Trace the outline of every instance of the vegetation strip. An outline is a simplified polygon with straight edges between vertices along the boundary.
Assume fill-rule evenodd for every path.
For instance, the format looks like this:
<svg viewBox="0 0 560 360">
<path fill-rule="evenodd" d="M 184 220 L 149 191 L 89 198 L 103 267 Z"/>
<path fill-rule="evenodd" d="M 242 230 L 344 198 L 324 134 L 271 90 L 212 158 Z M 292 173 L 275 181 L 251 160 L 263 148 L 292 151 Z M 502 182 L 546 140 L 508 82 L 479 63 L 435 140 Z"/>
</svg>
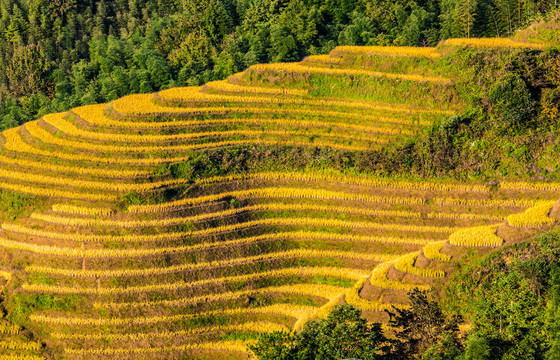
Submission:
<svg viewBox="0 0 560 360">
<path fill-rule="evenodd" d="M 251 66 L 250 70 L 260 70 L 281 71 L 299 73 L 308 73 L 312 74 L 316 73 L 332 75 L 358 75 L 376 77 L 381 77 L 418 82 L 427 82 L 443 84 L 450 84 L 452 83 L 451 79 L 437 76 L 427 76 L 412 74 L 404 74 L 357 69 L 345 68 L 323 68 L 306 66 L 299 63 L 273 63 L 271 64 L 258 64 Z"/>
<path fill-rule="evenodd" d="M 258 322 L 248 322 L 240 324 L 230 325 L 215 325 L 176 331 L 156 331 L 150 332 L 128 333 L 93 334 L 85 333 L 51 333 L 54 338 L 60 339 L 83 340 L 102 340 L 106 339 L 117 340 L 128 340 L 137 341 L 143 339 L 153 339 L 164 338 L 166 339 L 176 337 L 215 332 L 234 332 L 243 331 L 258 332 L 285 331 L 289 330 L 286 326 L 268 321 L 262 321 Z"/>
<path fill-rule="evenodd" d="M 34 236 L 61 240 L 81 242 L 111 242 L 128 243 L 169 241 L 178 240 L 188 237 L 196 238 L 214 234 L 223 233 L 229 230 L 238 230 L 243 227 L 243 223 L 230 226 L 206 229 L 198 231 L 155 234 L 151 235 L 103 235 L 69 234 L 52 232 L 36 229 L 23 227 L 17 224 L 3 223 L 2 228 L 7 231 L 19 233 Z M 341 234 L 329 232 L 313 231 L 293 231 L 291 232 L 278 232 L 246 238 L 228 240 L 221 242 L 207 242 L 191 245 L 190 248 L 194 250 L 206 249 L 216 247 L 225 247 L 237 244 L 244 244 L 254 242 L 271 240 L 292 239 L 306 239 L 329 240 L 360 242 L 423 245 L 437 240 L 422 238 L 379 236 L 370 236 L 351 234 Z"/>
<path fill-rule="evenodd" d="M 434 242 L 427 245 L 423 247 L 422 252 L 426 258 L 434 260 L 448 261 L 452 258 L 449 255 L 443 254 L 440 252 L 443 247 L 447 244 L 447 241 L 437 241 L 439 242 Z"/>
<path fill-rule="evenodd" d="M 336 135 L 341 138 L 346 138 L 365 141 L 374 139 L 361 134 L 365 132 L 393 135 L 413 135 L 414 131 L 399 127 L 383 127 L 369 126 L 339 122 L 310 120 L 253 118 L 240 119 L 219 119 L 195 121 L 191 121 L 189 125 L 208 126 L 213 124 L 226 126 L 246 124 L 262 126 L 264 124 L 276 125 L 280 127 L 293 126 L 291 127 L 311 128 L 320 127 L 335 128 L 359 132 L 359 134 L 334 134 L 313 132 L 303 133 L 285 130 L 265 130 L 270 135 L 298 135 L 305 134 L 332 137 Z M 248 130 L 232 130 L 196 132 L 187 132 L 178 134 L 166 135 L 125 134 L 88 131 L 78 128 L 64 118 L 64 114 L 54 114 L 58 117 L 44 116 L 43 120 L 68 135 L 77 137 L 104 141 L 138 143 L 150 143 L 180 141 L 222 136 L 222 137 L 242 135 L 261 134 L 262 131 Z M 135 146 L 123 145 L 119 148 L 128 146 L 127 151 L 141 151 L 149 146 Z M 160 145 L 150 145 L 149 147 L 152 151 L 165 148 Z M 57 140 L 62 144 L 61 139 L 50 139 L 50 143 Z M 382 143 L 384 139 L 375 139 Z M 103 145 L 99 145 L 98 149 L 103 149 Z"/>
<path fill-rule="evenodd" d="M 81 199 L 90 200 L 113 201 L 117 199 L 116 195 L 101 193 L 93 193 L 83 192 L 67 191 L 48 188 L 44 188 L 31 185 L 23 185 L 4 182 L 0 181 L 0 188 L 3 189 L 32 195 L 59 198 Z"/>
<path fill-rule="evenodd" d="M 533 227 L 538 226 L 549 225 L 553 224 L 555 220 L 549 217 L 550 212 L 557 201 L 551 201 L 543 204 L 532 207 L 526 210 L 520 214 L 513 214 L 507 217 L 507 223 L 512 226 L 519 227 Z"/>
<path fill-rule="evenodd" d="M 114 119 L 105 115 L 105 110 L 106 104 L 86 106 L 72 109 L 71 112 L 75 114 L 88 123 L 92 125 L 114 128 L 129 128 L 151 130 L 157 130 L 161 129 L 193 126 L 216 125 L 235 122 L 244 123 L 244 122 L 251 123 L 255 121 L 286 121 L 291 122 L 289 118 L 274 119 L 260 118 L 230 118 L 226 119 L 212 118 L 201 120 L 177 120 L 139 121 L 136 118 L 132 119 Z M 231 112 L 239 111 L 244 114 L 251 112 L 255 114 L 284 115 L 306 115 L 315 117 L 322 116 L 328 119 L 340 117 L 344 118 L 344 121 L 332 121 L 333 125 L 337 124 L 349 126 L 358 126 L 359 123 L 348 123 L 351 119 L 358 118 L 379 123 L 407 125 L 412 126 L 425 125 L 429 125 L 433 122 L 422 120 L 405 119 L 378 115 L 371 115 L 356 113 L 333 111 L 326 111 L 296 108 L 292 109 L 268 109 L 243 107 L 238 109 L 230 108 Z M 207 113 L 218 112 L 223 112 L 225 108 L 206 108 Z M 200 112 L 201 108 L 180 108 L 184 111 L 193 111 Z M 327 123 L 325 119 L 322 123 Z M 158 113 L 162 115 L 165 113 Z"/>
<path fill-rule="evenodd" d="M 137 348 L 102 348 L 98 349 L 92 348 L 88 349 L 80 348 L 65 348 L 65 352 L 69 354 L 73 354 L 85 356 L 88 355 L 114 355 L 112 356 L 128 354 L 150 354 L 174 352 L 181 352 L 193 350 L 220 350 L 247 353 L 247 342 L 245 341 L 236 340 L 234 341 L 207 342 L 199 343 L 178 345 L 160 346 Z"/>
<path fill-rule="evenodd" d="M 400 180 L 367 176 L 357 176 L 342 174 L 337 174 L 313 172 L 265 172 L 238 174 L 219 176 L 198 179 L 194 182 L 198 184 L 203 184 L 226 183 L 234 181 L 259 180 L 273 180 L 323 181 L 334 182 L 344 184 L 351 184 L 379 188 L 436 191 L 451 191 L 475 193 L 486 193 L 490 192 L 487 186 L 476 184 L 463 184 L 446 182 L 426 181 Z M 527 187 L 522 188 L 527 190 L 530 184 L 526 183 Z"/>
<path fill-rule="evenodd" d="M 247 85 L 240 85 L 229 82 L 226 80 L 219 80 L 215 81 L 207 82 L 204 86 L 213 90 L 228 92 L 243 93 L 255 93 L 276 95 L 280 95 L 303 96 L 308 94 L 308 90 L 304 89 L 294 89 L 279 87 L 267 87 Z M 237 77 L 239 77 L 244 73 L 240 73 Z M 229 78 L 234 78 L 237 76 L 235 75 Z"/>
<path fill-rule="evenodd" d="M 158 92 L 158 96 L 165 101 L 170 102 L 195 102 L 199 103 L 210 102 L 256 103 L 273 104 L 306 105 L 361 108 L 381 111 L 385 110 L 387 111 L 409 113 L 442 114 L 451 115 L 455 112 L 451 110 L 416 108 L 408 106 L 370 101 L 357 100 L 299 99 L 259 96 L 240 96 L 204 93 L 200 87 L 178 87 Z M 113 106 L 116 111 L 122 113 L 122 110 L 130 106 L 122 103 L 129 97 L 125 97 L 114 101 Z M 298 66 L 298 69 L 305 68 L 322 70 L 321 68 L 317 68 Z M 418 78 L 423 76 L 415 75 L 410 75 L 410 78 Z M 264 65 L 263 69 L 268 67 L 268 65 Z M 134 113 L 138 110 L 131 109 Z M 290 67 L 289 64 L 284 66 Z"/>
<path fill-rule="evenodd" d="M 319 189 L 304 189 L 293 187 L 269 187 L 267 188 L 262 188 L 234 191 L 217 194 L 202 196 L 195 198 L 188 198 L 162 204 L 150 205 L 133 205 L 128 208 L 129 212 L 134 213 L 151 213 L 178 210 L 191 205 L 217 201 L 226 198 L 255 198 L 259 197 L 268 198 L 301 198 L 331 200 L 335 200 L 356 201 L 374 203 L 401 204 L 409 204 L 420 205 L 424 203 L 424 199 L 411 197 L 375 196 L 360 194 Z"/>
<path fill-rule="evenodd" d="M 252 281 L 274 277 L 305 276 L 330 276 L 342 278 L 349 278 L 355 280 L 363 277 L 362 272 L 351 269 L 299 267 L 297 268 L 288 268 L 263 272 L 217 278 L 212 278 L 190 282 L 183 281 L 172 283 L 137 286 L 121 287 L 80 287 L 68 287 L 33 283 L 31 284 L 23 284 L 22 288 L 27 291 L 46 293 L 111 295 L 137 293 L 150 292 L 162 292 L 174 290 L 181 290 L 206 286 L 213 285 L 225 284 L 229 282 L 244 281 Z M 279 292 L 289 292 L 301 294 L 313 294 L 317 296 L 331 292 L 340 293 L 340 289 L 320 284 L 296 284 L 276 287 L 274 291 Z M 101 307 L 107 306 L 115 308 L 124 307 L 141 307 L 157 305 L 164 305 L 173 306 L 189 304 L 192 298 L 183 298 L 178 300 L 163 300 L 143 302 L 125 303 L 102 303 L 97 305 Z M 256 288 L 255 293 L 260 292 Z"/>
<path fill-rule="evenodd" d="M 399 271 L 412 274 L 417 275 L 424 277 L 441 277 L 445 276 L 444 271 L 425 268 L 426 269 L 421 269 L 414 266 L 420 252 L 413 252 L 402 256 L 395 260 L 394 265 L 395 269 L 399 270 Z"/>
<path fill-rule="evenodd" d="M 37 254 L 63 256 L 83 258 L 116 258 L 137 257 L 161 255 L 185 252 L 197 248 L 192 246 L 162 247 L 158 248 L 142 249 L 135 248 L 129 249 L 96 249 L 72 248 L 42 245 L 33 244 L 0 238 L 0 246 L 10 249 L 29 251 Z M 345 258 L 381 259 L 376 255 L 359 254 L 352 252 L 346 252 L 311 250 L 300 249 L 298 250 L 291 250 L 275 255 L 280 258 L 285 257 L 303 257 L 307 256 L 311 257 L 328 256 Z M 296 224 L 296 219 L 290 219 L 292 224 Z M 239 242 L 245 242 L 243 239 Z"/>
<path fill-rule="evenodd" d="M 334 255 L 343 256 L 351 256 L 356 254 L 350 252 L 338 251 L 333 252 L 316 250 L 294 250 L 288 251 L 235 258 L 231 259 L 208 262 L 200 262 L 192 264 L 185 264 L 162 267 L 157 267 L 133 269 L 93 270 L 73 269 L 51 268 L 36 266 L 30 266 L 25 269 L 30 272 L 73 277 L 119 277 L 159 275 L 175 273 L 190 270 L 213 269 L 255 263 L 269 260 L 299 258 L 302 257 L 314 257 Z M 400 255 L 361 254 L 357 254 L 357 259 L 361 259 L 382 262 L 395 260 Z"/>
<path fill-rule="evenodd" d="M 144 165 L 158 165 L 164 163 L 185 161 L 191 158 L 187 156 L 171 158 L 143 158 L 133 159 L 109 157 L 103 157 L 81 154 L 69 154 L 63 150 L 57 151 L 48 151 L 35 148 L 24 142 L 18 132 L 18 128 L 15 128 L 4 131 L 3 134 L 7 140 L 4 146 L 5 149 L 18 153 L 25 153 L 42 156 L 50 158 L 61 159 L 75 161 L 85 161 L 94 163 L 111 164 Z M 237 141 L 235 142 L 227 142 L 226 145 L 238 144 L 241 143 Z M 214 146 L 222 146 L 225 144 L 216 144 L 215 142 Z"/>
<path fill-rule="evenodd" d="M 77 206 L 66 204 L 53 204 L 51 208 L 53 212 L 59 212 L 73 214 L 93 216 L 108 216 L 113 214 L 114 210 L 110 208 L 96 207 Z M 10 223 L 4 223 L 1 225 L 14 225 L 16 224 Z"/>
<path fill-rule="evenodd" d="M 385 289 L 391 289 L 411 291 L 415 288 L 418 288 L 422 290 L 426 290 L 430 288 L 429 286 L 416 284 L 406 283 L 401 281 L 389 280 L 387 277 L 388 270 L 395 265 L 395 260 L 379 264 L 374 268 L 369 279 L 370 284 L 377 287 Z"/>
<path fill-rule="evenodd" d="M 210 295 L 194 297 L 187 297 L 171 300 L 160 300 L 137 302 L 96 302 L 92 305 L 97 308 L 121 309 L 169 306 L 173 307 L 186 306 L 195 306 L 202 303 L 206 304 L 214 302 L 233 300 L 252 295 L 261 294 L 268 295 L 276 293 L 285 294 L 292 294 L 306 296 L 311 296 L 329 299 L 334 299 L 344 292 L 346 288 L 322 284 L 307 284 L 295 284 L 280 286 L 273 286 L 248 290 L 223 292 Z M 341 278 L 346 277 L 344 271 L 357 272 L 353 269 L 342 269 L 342 273 L 334 276 Z M 352 280 L 362 280 L 364 276 L 349 275 Z M 319 274 L 322 272 L 316 271 L 310 271 L 309 274 Z M 332 274 L 336 271 L 332 270 L 326 273 Z M 303 275 L 307 272 L 302 272 L 297 275 Z"/>
<path fill-rule="evenodd" d="M 498 225 L 482 226 L 462 229 L 454 233 L 449 236 L 449 243 L 453 245 L 462 246 L 477 246 L 494 247 L 501 246 L 504 240 L 496 235 L 496 228 L 502 224 Z"/>
<path fill-rule="evenodd" d="M 32 168 L 40 170 L 44 170 L 63 173 L 67 173 L 85 175 L 91 175 L 116 178 L 123 178 L 144 177 L 153 173 L 152 171 L 146 171 L 137 169 L 133 170 L 108 169 L 104 168 L 90 168 L 82 166 L 68 166 L 58 165 L 42 161 L 31 161 L 20 158 L 12 158 L 0 155 L 0 163 Z"/>
<path fill-rule="evenodd" d="M 202 144 L 183 144 L 184 141 L 190 141 L 214 138 L 245 137 L 257 139 L 264 136 L 270 137 L 275 136 L 294 138 L 298 136 L 311 136 L 327 138 L 344 139 L 354 141 L 367 141 L 382 144 L 388 143 L 388 139 L 358 134 L 347 134 L 310 131 L 301 132 L 288 130 L 273 130 L 269 129 L 257 130 L 230 130 L 186 133 L 173 135 L 145 135 L 113 134 L 78 131 L 71 129 L 72 124 L 57 127 L 60 131 L 71 130 L 70 135 L 75 135 L 80 137 L 119 142 L 125 141 L 130 142 L 137 142 L 143 138 L 143 142 L 172 141 L 180 141 L 180 144 L 168 144 L 162 145 L 154 144 L 130 146 L 131 144 L 118 145 L 94 144 L 84 141 L 76 141 L 57 137 L 38 126 L 36 122 L 29 122 L 24 126 L 32 135 L 45 143 L 76 149 L 109 152 L 120 152 L 177 151 L 184 151 L 199 147 Z M 51 120 L 52 123 L 61 125 L 62 120 L 55 122 Z M 391 134 L 391 131 L 384 131 Z"/>
<path fill-rule="evenodd" d="M 538 43 L 524 43 L 516 41 L 509 38 L 454 38 L 445 40 L 444 44 L 452 46 L 469 46 L 473 47 L 496 48 L 520 48 L 539 49 L 543 49 L 545 45 Z"/>
<path fill-rule="evenodd" d="M 70 217 L 41 213 L 34 213 L 30 216 L 32 219 L 39 220 L 55 224 L 73 226 L 112 226 L 124 228 L 157 227 L 178 225 L 193 222 L 198 222 L 225 218 L 247 212 L 268 211 L 311 211 L 345 213 L 376 217 L 390 217 L 421 218 L 421 212 L 397 210 L 386 210 L 366 209 L 358 207 L 348 207 L 344 206 L 336 207 L 314 204 L 296 204 L 274 203 L 266 203 L 264 204 L 250 205 L 238 208 L 224 210 L 216 212 L 190 216 L 180 217 L 175 217 L 152 220 L 121 220 L 90 218 Z M 30 229 L 20 225 L 7 223 L 3 223 L 2 227 L 7 230 L 19 232 L 33 233 L 40 236 L 40 230 Z M 97 239 L 97 235 L 92 235 L 90 239 Z M 77 211 L 70 208 L 68 212 Z M 53 237 L 51 234 L 45 237 Z M 61 236 L 69 237 L 66 234 Z M 95 240 L 84 240 L 87 241 L 97 241 Z M 44 234 L 50 234 L 48 231 Z"/>
<path fill-rule="evenodd" d="M 333 50 L 332 54 L 345 53 L 357 54 L 376 55 L 396 56 L 413 57 L 418 57 L 437 58 L 441 57 L 441 54 L 437 52 L 435 47 L 422 47 L 396 46 L 338 46 Z"/>
<path fill-rule="evenodd" d="M 134 191 L 141 192 L 152 190 L 156 188 L 188 183 L 186 180 L 175 180 L 161 181 L 150 183 L 115 183 L 99 181 L 90 181 L 74 179 L 57 176 L 48 176 L 41 174 L 31 174 L 27 172 L 19 172 L 0 169 L 0 177 L 6 178 L 12 180 L 18 180 L 41 184 L 67 186 L 69 186 L 91 190 L 100 190 L 111 191 L 130 192 Z M 107 195 L 106 199 L 114 199 L 116 196 Z M 79 197 L 77 193 L 74 198 Z"/>
<path fill-rule="evenodd" d="M 137 317 L 121 317 L 105 318 L 83 317 L 64 317 L 50 316 L 31 314 L 29 319 L 34 322 L 38 322 L 48 324 L 57 324 L 69 326 L 111 326 L 134 325 L 146 325 L 160 323 L 166 323 L 207 316 L 245 314 L 271 314 L 290 317 L 297 319 L 315 311 L 315 307 L 302 305 L 286 304 L 276 304 L 268 306 L 249 308 L 237 308 L 221 310 L 215 310 L 203 312 L 165 316 Z"/>
</svg>

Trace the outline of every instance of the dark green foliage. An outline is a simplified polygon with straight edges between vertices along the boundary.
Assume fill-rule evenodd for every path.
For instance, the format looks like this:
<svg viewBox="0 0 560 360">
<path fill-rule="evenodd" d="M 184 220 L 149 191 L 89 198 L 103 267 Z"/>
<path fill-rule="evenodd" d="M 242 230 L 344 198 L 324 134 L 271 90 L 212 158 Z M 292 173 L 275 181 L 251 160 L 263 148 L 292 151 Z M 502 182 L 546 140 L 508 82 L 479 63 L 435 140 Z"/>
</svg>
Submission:
<svg viewBox="0 0 560 360">
<path fill-rule="evenodd" d="M 21 294 L 17 294 L 9 304 L 9 320 L 15 323 L 20 324 L 26 321 L 28 316 L 34 309 L 39 310 L 63 310 L 67 311 L 76 309 L 79 304 L 78 301 L 78 297 L 74 295 L 51 295 L 41 294 L 37 295 Z"/>
<path fill-rule="evenodd" d="M 488 96 L 489 106 L 494 113 L 499 114 L 503 123 L 503 127 L 507 129 L 511 127 L 522 128 L 532 117 L 534 110 L 534 102 L 524 80 L 517 74 L 506 74 L 491 86 Z"/>
<path fill-rule="evenodd" d="M 555 232 L 543 236 L 533 241 L 509 247 L 489 256 L 480 263 L 471 268 L 466 269 L 455 279 L 450 282 L 448 294 L 450 300 L 449 307 L 454 310 L 468 315 L 472 319 L 473 327 L 466 340 L 464 359 L 558 359 L 558 303 L 560 247 L 559 233 Z"/>
<path fill-rule="evenodd" d="M 203 152 L 205 153 L 191 153 L 188 161 L 166 165 L 159 169 L 158 173 L 164 174 L 168 173 L 174 178 L 180 178 L 190 180 L 195 180 L 201 178 L 216 176 L 234 173 L 241 173 L 249 170 L 249 162 L 254 159 L 249 147 L 244 148 L 237 148 Z"/>
<path fill-rule="evenodd" d="M 257 344 L 249 346 L 249 348 L 259 360 L 279 360 L 290 359 L 290 354 L 291 350 L 294 345 L 294 336 L 290 333 L 279 331 L 275 331 L 271 333 L 263 333 L 259 338 Z"/>
<path fill-rule="evenodd" d="M 339 305 L 333 310 L 326 319 L 315 320 L 307 322 L 299 333 L 274 332 L 261 335 L 257 343 L 248 347 L 260 360 L 332 360 L 356 358 L 364 360 L 383 359 L 382 347 L 386 340 L 382 333 L 380 323 L 371 324 L 361 317 L 361 311 L 349 305 Z"/>
<path fill-rule="evenodd" d="M 396 338 L 393 343 L 392 358 L 397 359 L 411 359 L 417 354 L 423 354 L 425 359 L 453 359 L 460 351 L 462 346 L 458 336 L 459 330 L 457 326 L 463 322 L 461 316 L 446 316 L 437 302 L 429 299 L 426 292 L 415 289 L 408 294 L 410 305 L 410 309 L 396 309 L 392 312 L 388 312 L 390 317 L 388 325 L 392 327 Z"/>
<path fill-rule="evenodd" d="M 0 190 L 0 218 L 3 222 L 7 220 L 12 221 L 17 217 L 25 214 L 41 206 L 42 202 L 40 198 L 32 196 L 4 190 Z"/>
<path fill-rule="evenodd" d="M 17 96 L 21 96 L 41 92 L 48 92 L 48 87 L 45 75 L 47 69 L 47 65 L 44 52 L 39 45 L 28 45 L 17 50 L 13 55 L 11 63 L 6 70 L 6 75 L 8 78 L 8 82 L 11 93 Z"/>
<path fill-rule="evenodd" d="M 556 360 L 560 359 L 560 268 L 558 266 L 552 269 L 552 287 L 550 291 L 550 299 L 547 305 L 547 326 L 550 332 L 550 347 L 546 354 L 546 360 Z"/>
<path fill-rule="evenodd" d="M 412 173 L 422 177 L 448 176 L 463 179 L 479 178 L 485 180 L 516 177 L 547 179 L 559 179 L 560 173 L 557 164 L 560 158 L 544 164 L 541 160 L 544 154 L 558 153 L 558 109 L 560 58 L 558 51 L 537 52 L 529 50 L 505 51 L 490 51 L 460 50 L 444 61 L 450 64 L 449 71 L 457 79 L 456 88 L 458 95 L 467 102 L 467 107 L 460 117 L 453 116 L 429 127 L 421 134 L 407 143 L 381 153 L 371 154 L 371 161 L 364 165 L 392 174 Z"/>
</svg>

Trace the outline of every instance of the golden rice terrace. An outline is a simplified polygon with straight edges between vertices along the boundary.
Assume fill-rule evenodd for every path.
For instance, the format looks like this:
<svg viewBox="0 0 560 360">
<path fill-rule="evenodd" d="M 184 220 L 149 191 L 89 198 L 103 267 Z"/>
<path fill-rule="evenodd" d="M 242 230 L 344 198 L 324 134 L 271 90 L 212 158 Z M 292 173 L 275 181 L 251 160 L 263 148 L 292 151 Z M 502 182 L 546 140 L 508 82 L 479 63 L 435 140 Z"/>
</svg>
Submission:
<svg viewBox="0 0 560 360">
<path fill-rule="evenodd" d="M 447 280 L 454 261 L 467 252 L 483 252 L 554 224 L 552 210 L 560 194 L 560 184 L 503 182 L 496 186 L 438 181 L 393 180 L 367 175 L 347 175 L 331 170 L 298 171 L 278 170 L 191 178 L 177 177 L 161 169 L 170 164 L 180 163 L 208 150 L 244 147 L 258 151 L 270 149 L 318 149 L 335 152 L 366 152 L 408 139 L 424 127 L 460 111 L 462 103 L 453 93 L 453 80 L 431 68 L 442 56 L 435 48 L 338 47 L 329 55 L 311 56 L 299 63 L 256 65 L 242 73 L 198 87 L 175 88 L 152 94 L 127 96 L 108 104 L 87 106 L 48 116 L 2 133 L 0 160 L 0 189 L 44 199 L 44 207 L 1 223 L 0 273 L 8 316 L 0 321 L 0 359 L 117 359 L 247 358 L 247 346 L 256 333 L 281 329 L 298 329 L 306 320 L 325 316 L 334 305 L 344 302 L 357 306 L 371 320 L 386 321 L 384 310 L 407 305 L 405 293 L 415 287 L 429 289 Z M 447 46 L 537 46 L 496 40 L 479 43 L 458 39 Z M 368 84 L 366 91 L 351 84 Z M 22 310 L 29 298 L 34 305 Z"/>
</svg>

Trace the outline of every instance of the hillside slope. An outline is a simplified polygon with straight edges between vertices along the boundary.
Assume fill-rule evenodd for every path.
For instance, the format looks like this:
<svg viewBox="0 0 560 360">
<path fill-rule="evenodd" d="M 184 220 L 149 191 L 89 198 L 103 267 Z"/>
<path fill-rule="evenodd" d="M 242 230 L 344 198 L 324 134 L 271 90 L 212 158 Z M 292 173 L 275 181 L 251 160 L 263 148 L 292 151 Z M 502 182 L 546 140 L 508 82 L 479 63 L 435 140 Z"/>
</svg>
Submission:
<svg viewBox="0 0 560 360">
<path fill-rule="evenodd" d="M 324 315 L 335 305 L 344 301 L 363 309 L 371 320 L 385 320 L 384 308 L 406 305 L 406 291 L 415 287 L 430 288 L 446 280 L 456 259 L 485 252 L 552 227 L 555 220 L 548 215 L 558 199 L 560 184 L 508 182 L 489 184 L 378 178 L 372 174 L 349 174 L 339 171 L 349 165 L 348 153 L 366 154 L 403 142 L 434 122 L 443 121 L 463 108 L 463 101 L 454 90 L 454 79 L 445 76 L 447 58 L 434 48 L 337 47 L 329 56 L 312 56 L 299 63 L 257 65 L 224 81 L 211 82 L 201 87 L 175 88 L 152 94 L 127 96 L 109 104 L 86 106 L 43 118 L 3 132 L 0 174 L 3 192 L 15 192 L 42 199 L 35 210 L 2 222 L 0 238 L 2 271 L 7 274 L 4 305 L 9 320 L 22 326 L 44 345 L 44 355 L 49 358 L 184 358 L 246 358 L 246 344 L 259 332 L 300 327 L 307 319 Z M 446 46 L 496 45 L 457 39 Z M 1 347 L 5 359 L 20 353 L 18 348 Z M 506 46 L 539 47 L 531 44 L 509 42 Z"/>
</svg>

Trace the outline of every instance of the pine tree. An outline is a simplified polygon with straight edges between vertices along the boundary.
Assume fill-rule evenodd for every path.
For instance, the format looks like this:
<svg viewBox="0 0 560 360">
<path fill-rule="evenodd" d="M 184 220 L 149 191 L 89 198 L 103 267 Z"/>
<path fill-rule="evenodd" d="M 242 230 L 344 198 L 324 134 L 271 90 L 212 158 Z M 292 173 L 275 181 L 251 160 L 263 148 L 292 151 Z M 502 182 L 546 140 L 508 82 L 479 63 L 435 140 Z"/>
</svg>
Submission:
<svg viewBox="0 0 560 360">
<path fill-rule="evenodd" d="M 460 35 L 464 37 L 470 38 L 472 34 L 473 26 L 476 17 L 477 1 L 475 0 L 462 0 L 457 3 L 455 9 L 454 20 L 457 29 Z"/>
</svg>

